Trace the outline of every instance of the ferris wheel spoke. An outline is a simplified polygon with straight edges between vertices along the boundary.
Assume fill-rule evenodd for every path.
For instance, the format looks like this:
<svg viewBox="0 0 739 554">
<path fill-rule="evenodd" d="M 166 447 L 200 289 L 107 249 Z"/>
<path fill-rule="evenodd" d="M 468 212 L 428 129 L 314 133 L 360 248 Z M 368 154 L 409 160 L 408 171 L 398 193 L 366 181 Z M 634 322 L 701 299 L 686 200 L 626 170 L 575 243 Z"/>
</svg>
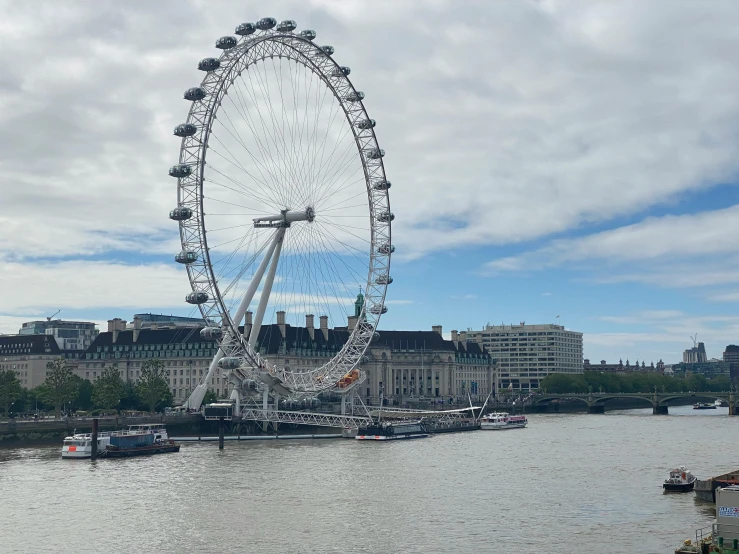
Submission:
<svg viewBox="0 0 739 554">
<path fill-rule="evenodd" d="M 279 131 L 277 123 L 277 118 L 272 101 L 272 96 L 269 92 L 269 87 L 265 79 L 262 75 L 263 71 L 266 76 L 266 60 L 261 63 L 254 66 L 256 76 L 260 86 L 260 91 L 267 102 L 270 127 L 274 130 L 270 135 L 276 151 L 278 154 L 278 158 L 282 179 L 286 182 L 291 182 L 294 178 L 290 171 L 290 164 L 285 164 L 285 158 L 287 147 L 283 136 Z M 261 118 L 261 109 L 259 112 Z"/>
<path fill-rule="evenodd" d="M 262 129 L 264 141 L 263 142 L 257 129 L 257 125 L 253 118 L 246 115 L 249 111 L 246 107 L 247 102 L 245 98 L 246 94 L 241 88 L 241 84 L 239 80 L 234 80 L 234 87 L 237 97 L 242 107 L 242 116 L 247 123 L 248 121 L 251 129 L 262 153 L 263 163 L 270 166 L 269 170 L 274 179 L 275 192 L 278 192 L 280 184 L 284 179 L 284 175 L 281 174 L 281 170 L 275 161 L 276 153 L 273 154 L 271 144 L 273 140 L 266 127 L 260 109 L 255 110 L 259 118 L 259 125 Z M 256 106 L 260 106 L 252 88 L 249 98 L 250 104 Z M 244 89 L 249 90 L 245 85 Z"/>
<path fill-rule="evenodd" d="M 320 240 L 324 247 L 325 255 L 329 257 L 333 256 L 334 259 L 339 261 L 346 270 L 355 278 L 361 280 L 365 279 L 366 277 L 358 272 L 356 268 L 351 267 L 335 249 L 332 244 L 332 237 L 326 235 L 319 232 Z"/>
<path fill-rule="evenodd" d="M 363 183 L 365 180 L 364 174 L 360 174 L 355 180 L 347 182 L 350 177 L 349 176 L 345 182 L 338 183 L 335 187 L 328 187 L 321 197 L 317 199 L 316 203 L 319 204 L 325 199 L 333 199 L 338 196 L 341 200 L 331 206 L 337 206 L 346 201 L 348 201 L 359 196 L 367 196 L 367 190 L 362 190 L 354 196 L 348 198 L 339 196 L 339 194 L 350 187 L 354 187 L 359 183 Z M 326 211 L 328 208 L 321 208 L 321 211 Z"/>
<path fill-rule="evenodd" d="M 267 172 L 272 183 L 272 188 L 273 192 L 279 182 L 274 171 L 274 167 L 270 168 L 264 161 L 270 158 L 268 154 L 269 151 L 262 141 L 251 119 L 247 114 L 243 98 L 236 84 L 234 88 L 235 95 L 240 105 L 237 105 L 230 96 L 228 97 L 231 104 L 238 113 L 251 132 L 257 149 L 260 155 L 258 158 L 247 146 L 245 142 L 241 137 L 235 124 L 225 109 L 224 114 L 232 129 L 236 136 L 224 125 L 224 128 L 231 134 L 247 153 L 259 170 L 265 181 L 267 180 L 262 172 L 262 169 Z"/>
<path fill-rule="evenodd" d="M 236 182 L 238 182 L 241 187 L 246 193 L 250 193 L 254 198 L 262 200 L 264 203 L 268 203 L 267 199 L 261 196 L 257 193 L 255 189 L 252 189 L 242 182 L 234 180 Z M 215 149 L 211 148 L 210 151 L 214 153 L 238 169 L 246 173 L 250 177 L 254 178 L 247 170 L 240 166 L 236 164 L 221 154 Z M 274 204 L 274 200 L 269 200 Z M 223 172 L 219 171 L 220 172 L 223 176 Z M 210 165 L 213 166 L 212 162 Z"/>
</svg>

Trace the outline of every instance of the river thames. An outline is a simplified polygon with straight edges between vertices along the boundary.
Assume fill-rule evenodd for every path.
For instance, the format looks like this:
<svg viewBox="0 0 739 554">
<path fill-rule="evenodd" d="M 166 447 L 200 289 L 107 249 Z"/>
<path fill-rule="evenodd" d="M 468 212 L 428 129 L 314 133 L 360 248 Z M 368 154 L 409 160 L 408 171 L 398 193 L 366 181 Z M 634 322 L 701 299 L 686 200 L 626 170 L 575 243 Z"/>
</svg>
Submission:
<svg viewBox="0 0 739 554">
<path fill-rule="evenodd" d="M 694 494 L 664 494 L 660 486 L 672 465 L 686 465 L 701 479 L 739 467 L 739 448 L 733 443 L 739 419 L 727 417 L 728 408 L 697 412 L 688 407 L 671 408 L 670 416 L 653 416 L 650 410 L 613 411 L 604 415 L 564 414 L 529 415 L 529 428 L 502 432 L 477 432 L 434 436 L 425 440 L 374 444 L 342 439 L 228 443 L 221 453 L 215 443 L 184 444 L 180 453 L 128 460 L 73 461 L 60 459 L 60 447 L 0 448 L 0 551 L 6 553 L 71 552 L 304 552 L 439 553 L 444 552 L 667 553 L 713 520 L 713 506 L 696 500 Z"/>
</svg>

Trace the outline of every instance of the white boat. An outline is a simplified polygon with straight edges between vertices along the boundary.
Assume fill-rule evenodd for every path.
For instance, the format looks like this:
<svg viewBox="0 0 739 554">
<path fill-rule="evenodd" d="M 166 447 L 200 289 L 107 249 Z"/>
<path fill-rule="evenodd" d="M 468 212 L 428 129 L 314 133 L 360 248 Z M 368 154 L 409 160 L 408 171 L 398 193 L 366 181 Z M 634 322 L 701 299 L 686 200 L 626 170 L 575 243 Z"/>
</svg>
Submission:
<svg viewBox="0 0 739 554">
<path fill-rule="evenodd" d="M 722 407 L 722 400 L 720 399 L 716 399 L 714 403 L 715 406 L 718 407 Z"/>
<path fill-rule="evenodd" d="M 510 415 L 507 413 L 502 412 L 500 413 L 493 413 L 485 415 L 480 419 L 481 429 L 484 430 L 501 430 L 519 428 L 523 428 L 529 423 L 525 415 Z"/>
<path fill-rule="evenodd" d="M 663 488 L 665 491 L 678 492 L 687 492 L 693 490 L 696 481 L 696 477 L 692 475 L 691 471 L 682 466 L 681 466 L 670 471 L 669 478 L 664 481 Z"/>
<path fill-rule="evenodd" d="M 64 438 L 61 456 L 64 458 L 90 458 L 92 450 L 92 437 L 91 433 L 75 433 L 73 435 Z M 97 452 L 103 452 L 110 443 L 110 433 L 106 432 L 99 432 L 97 439 Z"/>
<path fill-rule="evenodd" d="M 131 435 L 154 434 L 154 441 L 168 440 L 168 435 L 165 427 L 160 424 L 139 424 L 137 425 L 129 425 L 127 429 L 118 431 L 108 432 L 99 432 L 97 440 L 97 453 L 104 452 L 109 445 L 111 436 L 116 435 Z M 83 458 L 90 458 L 92 450 L 92 433 L 76 433 L 76 430 L 73 435 L 64 438 L 61 457 L 64 458 L 76 459 Z"/>
</svg>

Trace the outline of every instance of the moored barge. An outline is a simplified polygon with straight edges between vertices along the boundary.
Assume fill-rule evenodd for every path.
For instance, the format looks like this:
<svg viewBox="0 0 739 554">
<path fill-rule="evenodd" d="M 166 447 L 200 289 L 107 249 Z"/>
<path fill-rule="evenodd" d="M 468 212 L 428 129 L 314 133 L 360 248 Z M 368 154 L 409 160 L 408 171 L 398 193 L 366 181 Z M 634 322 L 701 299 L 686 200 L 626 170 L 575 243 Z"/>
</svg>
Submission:
<svg viewBox="0 0 739 554">
<path fill-rule="evenodd" d="M 716 498 L 715 493 L 716 489 L 735 485 L 739 485 L 739 470 L 734 471 L 704 480 L 697 479 L 694 486 L 694 490 L 698 498 L 705 501 L 715 503 Z"/>
</svg>

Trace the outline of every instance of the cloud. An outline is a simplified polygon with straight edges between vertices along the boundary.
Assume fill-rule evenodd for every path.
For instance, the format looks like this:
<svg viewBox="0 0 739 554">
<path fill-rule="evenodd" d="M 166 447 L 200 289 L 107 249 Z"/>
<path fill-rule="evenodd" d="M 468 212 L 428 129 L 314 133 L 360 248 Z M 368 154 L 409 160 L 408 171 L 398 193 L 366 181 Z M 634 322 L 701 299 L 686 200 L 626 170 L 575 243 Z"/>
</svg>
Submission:
<svg viewBox="0 0 739 554">
<path fill-rule="evenodd" d="M 469 300 L 478 298 L 479 297 L 475 294 L 467 294 L 463 295 L 451 295 L 450 297 L 451 299 L 460 300 Z"/>
</svg>

